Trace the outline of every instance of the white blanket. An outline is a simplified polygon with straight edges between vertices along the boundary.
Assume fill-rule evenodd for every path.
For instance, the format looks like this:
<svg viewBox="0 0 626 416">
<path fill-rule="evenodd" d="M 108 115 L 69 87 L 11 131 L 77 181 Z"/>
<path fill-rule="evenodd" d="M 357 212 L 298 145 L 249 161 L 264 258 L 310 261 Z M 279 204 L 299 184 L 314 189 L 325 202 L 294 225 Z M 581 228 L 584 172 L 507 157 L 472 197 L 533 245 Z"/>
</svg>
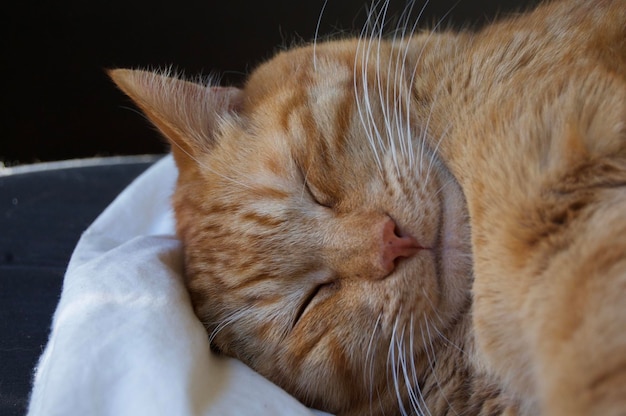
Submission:
<svg viewBox="0 0 626 416">
<path fill-rule="evenodd" d="M 168 156 L 150 168 L 127 188 L 84 233 L 73 254 L 64 280 L 61 298 L 54 316 L 50 339 L 37 367 L 28 414 L 32 416 L 75 415 L 163 415 L 172 416 L 195 415 L 323 415 L 305 407 L 282 390 L 236 360 L 217 356 L 210 351 L 206 332 L 193 313 L 181 276 L 182 266 L 181 245 L 174 235 L 174 223 L 169 201 L 177 174 L 172 158 Z"/>
</svg>

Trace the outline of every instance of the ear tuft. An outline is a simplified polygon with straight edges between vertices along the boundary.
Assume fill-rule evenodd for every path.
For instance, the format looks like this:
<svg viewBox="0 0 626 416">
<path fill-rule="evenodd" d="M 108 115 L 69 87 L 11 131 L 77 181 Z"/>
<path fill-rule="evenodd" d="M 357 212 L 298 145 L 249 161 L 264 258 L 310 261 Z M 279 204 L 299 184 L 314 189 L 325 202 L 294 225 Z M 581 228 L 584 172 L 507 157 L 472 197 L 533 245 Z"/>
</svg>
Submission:
<svg viewBox="0 0 626 416">
<path fill-rule="evenodd" d="M 242 102 L 242 91 L 233 87 L 222 87 L 186 81 L 167 71 L 160 72 L 125 69 L 108 70 L 108 74 L 118 87 L 132 99 L 150 120 L 170 142 L 175 159 L 180 169 L 192 162 L 203 152 L 208 152 L 215 142 L 219 128 L 220 121 L 239 110 Z"/>
</svg>

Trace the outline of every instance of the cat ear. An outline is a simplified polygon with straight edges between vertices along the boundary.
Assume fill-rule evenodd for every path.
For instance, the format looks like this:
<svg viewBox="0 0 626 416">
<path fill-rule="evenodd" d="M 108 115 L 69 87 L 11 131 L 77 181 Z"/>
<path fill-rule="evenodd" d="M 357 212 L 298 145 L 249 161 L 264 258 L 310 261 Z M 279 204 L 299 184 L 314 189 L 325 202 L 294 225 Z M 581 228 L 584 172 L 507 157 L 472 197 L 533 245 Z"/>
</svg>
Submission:
<svg viewBox="0 0 626 416">
<path fill-rule="evenodd" d="M 115 69 L 108 72 L 115 84 L 134 101 L 149 119 L 163 134 L 169 140 L 175 160 L 180 170 L 190 167 L 201 153 L 209 151 L 215 141 L 220 120 L 239 111 L 242 101 L 242 90 L 232 87 L 221 87 L 209 86 L 182 80 L 168 74 L 141 70 Z"/>
</svg>

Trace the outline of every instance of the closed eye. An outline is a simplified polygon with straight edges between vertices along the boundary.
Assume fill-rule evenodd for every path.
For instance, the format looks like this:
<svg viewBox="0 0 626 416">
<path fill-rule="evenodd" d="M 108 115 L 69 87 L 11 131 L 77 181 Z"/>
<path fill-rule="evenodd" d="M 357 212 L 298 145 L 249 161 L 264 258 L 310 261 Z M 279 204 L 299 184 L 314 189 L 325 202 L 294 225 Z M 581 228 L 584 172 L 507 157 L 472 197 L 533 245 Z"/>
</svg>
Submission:
<svg viewBox="0 0 626 416">
<path fill-rule="evenodd" d="M 328 208 L 332 208 L 332 204 L 325 201 L 325 199 L 320 197 L 319 194 L 313 191 L 313 187 L 309 184 L 308 178 L 301 166 L 296 161 L 296 165 L 298 169 L 303 182 L 303 192 L 306 192 L 313 200 L 317 204 L 324 207 Z"/>
<path fill-rule="evenodd" d="M 316 196 L 316 195 L 312 190 L 307 180 L 305 178 L 304 185 L 306 190 L 311 197 L 314 201 L 316 203 L 321 206 L 328 208 L 332 208 L 332 205 L 325 202 L 321 200 L 322 199 Z"/>
<path fill-rule="evenodd" d="M 301 304 L 298 309 L 295 317 L 293 326 L 297 325 L 301 318 L 314 300 L 322 290 L 328 288 L 333 287 L 337 284 L 334 282 L 320 284 L 314 287 L 312 291 L 308 293 Z"/>
</svg>

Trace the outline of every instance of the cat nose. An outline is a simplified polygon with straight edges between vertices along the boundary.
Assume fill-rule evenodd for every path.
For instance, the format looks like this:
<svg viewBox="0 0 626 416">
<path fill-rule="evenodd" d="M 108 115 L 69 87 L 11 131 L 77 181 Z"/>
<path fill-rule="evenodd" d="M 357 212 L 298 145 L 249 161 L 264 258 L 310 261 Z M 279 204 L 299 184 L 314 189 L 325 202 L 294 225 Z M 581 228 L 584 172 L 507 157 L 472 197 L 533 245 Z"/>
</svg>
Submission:
<svg viewBox="0 0 626 416">
<path fill-rule="evenodd" d="M 384 277 L 390 274 L 396 268 L 398 258 L 408 258 L 425 249 L 425 247 L 421 246 L 415 238 L 409 235 L 404 235 L 398 231 L 398 227 L 394 220 L 389 217 L 383 224 L 382 232 L 381 251 L 381 266 L 385 273 Z"/>
</svg>

